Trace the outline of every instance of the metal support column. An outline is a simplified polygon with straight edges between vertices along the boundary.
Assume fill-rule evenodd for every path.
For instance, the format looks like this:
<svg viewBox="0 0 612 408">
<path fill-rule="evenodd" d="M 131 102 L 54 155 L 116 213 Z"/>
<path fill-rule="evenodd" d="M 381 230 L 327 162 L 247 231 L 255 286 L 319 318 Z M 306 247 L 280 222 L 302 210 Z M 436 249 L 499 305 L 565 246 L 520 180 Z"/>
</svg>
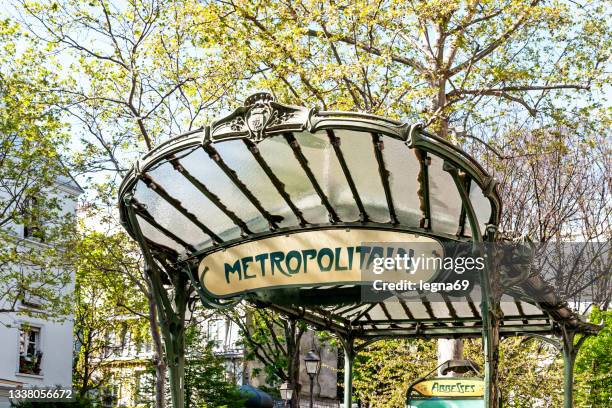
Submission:
<svg viewBox="0 0 612 408">
<path fill-rule="evenodd" d="M 573 404 L 573 372 L 574 364 L 575 360 L 571 352 L 567 347 L 563 347 L 564 373 L 564 408 L 572 408 Z"/>
<path fill-rule="evenodd" d="M 576 331 L 568 327 L 564 323 L 561 327 L 562 341 L 562 351 L 564 363 L 564 408 L 573 408 L 573 393 L 574 371 L 575 362 L 579 349 L 588 336 L 583 334 L 577 342 L 575 342 Z"/>
<path fill-rule="evenodd" d="M 485 267 L 480 272 L 481 302 L 480 306 L 482 319 L 482 339 L 485 359 L 484 364 L 484 379 L 485 383 L 484 398 L 486 408 L 497 408 L 499 404 L 498 389 L 497 385 L 498 381 L 497 368 L 500 332 L 499 325 L 501 314 L 499 299 L 501 295 L 499 287 L 492 288 L 492 282 L 500 282 L 496 277 L 497 271 L 491 246 L 484 246 L 484 241 L 493 242 L 497 227 L 491 224 L 488 225 L 484 235 L 481 230 L 467 190 L 469 179 L 466 173 L 460 173 L 458 168 L 450 162 L 444 161 L 443 170 L 449 173 L 454 181 L 462 201 L 462 210 L 464 211 L 472 233 L 473 243 L 472 253 L 474 257 L 485 256 Z"/>
<path fill-rule="evenodd" d="M 353 364 L 356 353 L 354 346 L 354 339 L 350 337 L 345 338 L 341 337 L 340 340 L 343 346 L 344 352 L 344 393 L 343 404 L 344 408 L 352 408 L 352 396 L 353 390 L 352 386 L 353 368 Z"/>
<path fill-rule="evenodd" d="M 126 195 L 125 200 L 128 218 L 134 227 L 134 233 L 143 253 L 145 260 L 145 270 L 152 296 L 155 301 L 158 314 L 159 326 L 165 346 L 165 356 L 167 363 L 172 404 L 172 408 L 184 408 L 185 404 L 184 386 L 185 364 L 185 319 L 189 297 L 191 290 L 186 273 L 171 273 L 172 287 L 172 296 L 162 282 L 160 267 L 154 260 L 137 220 L 134 209 L 131 204 L 132 195 Z"/>
<path fill-rule="evenodd" d="M 500 308 L 498 295 L 499 291 L 497 287 L 491 287 L 498 284 L 499 280 L 495 278 L 496 267 L 492 249 L 489 245 L 484 252 L 487 258 L 486 263 L 487 267 L 481 271 L 481 286 L 482 292 L 481 311 L 483 330 L 483 345 L 485 361 L 484 369 L 485 391 L 485 406 L 488 408 L 497 408 L 500 403 L 500 398 L 498 386 L 498 374 L 500 331 L 500 322 L 503 317 Z"/>
</svg>

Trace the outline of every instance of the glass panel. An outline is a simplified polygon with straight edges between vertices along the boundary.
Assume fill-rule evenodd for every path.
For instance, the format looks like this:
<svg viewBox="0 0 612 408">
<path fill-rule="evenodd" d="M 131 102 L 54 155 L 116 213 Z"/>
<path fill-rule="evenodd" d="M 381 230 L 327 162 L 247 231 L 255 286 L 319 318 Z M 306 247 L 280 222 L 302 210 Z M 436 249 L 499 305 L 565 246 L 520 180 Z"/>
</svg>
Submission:
<svg viewBox="0 0 612 408">
<path fill-rule="evenodd" d="M 384 304 L 392 319 L 397 320 L 407 319 L 409 318 L 401 305 L 397 299 L 392 300 L 394 301 L 388 301 L 384 302 Z"/>
<path fill-rule="evenodd" d="M 408 300 L 404 301 L 406 305 L 409 309 L 415 319 L 426 319 L 430 317 L 425 307 L 421 301 L 416 298 L 412 300 Z"/>
<path fill-rule="evenodd" d="M 203 149 L 198 149 L 181 160 L 181 163 L 189 173 L 201 182 L 225 204 L 227 208 L 231 210 L 245 222 L 253 232 L 268 231 L 267 224 L 261 222 L 262 215 L 241 191 L 228 177 L 223 171 L 208 155 Z M 215 147 L 218 151 L 221 157 L 225 160 L 225 155 L 232 149 L 222 148 L 223 144 L 216 144 Z M 216 217 L 212 213 L 209 217 Z M 226 229 L 221 232 L 227 233 Z M 253 188 L 248 189 L 253 192 Z M 243 160 L 247 156 L 243 156 Z"/>
<path fill-rule="evenodd" d="M 388 320 L 385 313 L 384 312 L 380 306 L 381 305 L 376 305 L 367 313 L 369 316 L 371 320 Z M 364 319 L 369 320 L 365 316 Z"/>
<path fill-rule="evenodd" d="M 29 356 L 34 356 L 36 352 L 37 337 L 37 333 L 33 330 L 29 332 L 29 336 L 27 350 L 26 354 Z"/>
<path fill-rule="evenodd" d="M 489 221 L 491 214 L 491 204 L 489 200 L 485 197 L 483 192 L 481 188 L 472 180 L 469 196 L 481 229 L 481 233 L 485 234 L 485 229 L 486 225 Z"/>
<path fill-rule="evenodd" d="M 320 199 L 297 159 L 294 155 L 293 151 L 283 136 L 275 136 L 263 140 L 258 146 L 263 157 L 280 180 L 285 186 L 286 190 L 291 197 L 295 205 L 302 210 L 305 218 L 308 222 L 315 223 L 328 223 L 328 214 Z"/>
<path fill-rule="evenodd" d="M 147 209 L 156 222 L 195 247 L 201 243 L 209 241 L 209 237 L 197 226 L 190 221 L 156 193 L 149 189 L 143 182 L 139 181 L 135 189 L 135 198 L 147 207 Z M 145 234 L 146 238 L 150 236 Z"/>
<path fill-rule="evenodd" d="M 144 236 L 152 241 L 156 243 L 172 249 L 181 254 L 186 252 L 186 248 L 181 245 L 165 235 L 158 230 L 143 219 L 140 216 L 136 215 L 139 225 Z"/>
<path fill-rule="evenodd" d="M 420 164 L 414 152 L 406 146 L 404 142 L 390 137 L 383 137 L 384 146 L 383 155 L 386 166 L 390 174 L 389 179 L 395 210 L 401 224 L 418 228 L 422 214 L 420 207 L 420 201 L 417 193 L 419 186 L 417 178 L 420 171 Z"/>
<path fill-rule="evenodd" d="M 29 359 L 35 357 L 37 352 L 39 349 L 39 332 L 40 334 L 39 328 L 25 327 L 20 329 L 20 338 L 19 349 L 20 355 Z"/>
<path fill-rule="evenodd" d="M 429 179 L 430 201 L 432 224 L 432 230 L 438 232 L 454 235 L 458 229 L 461 206 L 462 205 L 460 196 L 453 179 L 449 173 L 443 170 L 443 159 L 433 155 L 429 155 L 431 158 L 431 164 L 428 169 Z"/>
<path fill-rule="evenodd" d="M 442 299 L 430 299 L 431 302 L 430 305 L 432 309 L 433 313 L 436 318 L 451 318 L 450 313 L 447 305 L 443 301 Z M 430 297 L 428 293 L 428 298 Z"/>
<path fill-rule="evenodd" d="M 284 216 L 284 219 L 279 224 L 280 227 L 296 226 L 299 222 L 287 204 L 264 171 L 254 158 L 252 154 L 247 148 L 242 140 L 230 140 L 215 144 L 215 147 L 230 168 L 235 170 L 238 176 L 260 202 L 264 208 L 272 214 Z M 263 228 L 267 228 L 267 222 L 260 216 L 262 222 Z"/>
<path fill-rule="evenodd" d="M 23 329 L 21 329 L 20 334 L 20 342 L 19 349 L 20 355 L 25 355 L 27 339 L 26 337 L 28 332 Z"/>
<path fill-rule="evenodd" d="M 223 212 L 203 194 L 186 178 L 173 168 L 171 164 L 165 163 L 147 173 L 159 184 L 174 198 L 179 200 L 184 208 L 196 216 L 201 222 L 224 240 L 234 239 L 240 237 L 240 230 L 227 215 Z M 181 163 L 187 168 L 184 163 L 187 159 L 181 159 Z M 195 175 L 188 169 L 187 169 L 192 176 Z"/>
<path fill-rule="evenodd" d="M 522 309 L 525 315 L 535 315 L 542 314 L 542 310 L 541 310 L 536 306 L 530 303 L 522 302 L 521 301 Z"/>
<path fill-rule="evenodd" d="M 352 175 L 365 208 L 371 220 L 381 222 L 390 222 L 390 217 L 384 191 L 379 174 L 379 168 L 374 153 L 374 147 L 370 133 L 345 130 L 336 130 L 336 134 L 341 140 L 341 145 L 347 165 Z"/>
<path fill-rule="evenodd" d="M 519 311 L 515 303 L 510 301 L 506 301 L 504 302 L 500 302 L 500 307 L 505 317 L 518 316 L 520 315 Z"/>
<path fill-rule="evenodd" d="M 320 186 L 339 216 L 342 221 L 357 221 L 359 218 L 359 211 L 335 152 L 326 133 L 321 133 L 313 134 L 306 132 L 295 135 L 310 166 Z"/>
<path fill-rule="evenodd" d="M 451 303 L 459 317 L 474 317 L 474 315 L 468 303 L 463 301 L 452 301 Z M 479 310 L 477 305 L 476 307 L 478 311 Z"/>
</svg>

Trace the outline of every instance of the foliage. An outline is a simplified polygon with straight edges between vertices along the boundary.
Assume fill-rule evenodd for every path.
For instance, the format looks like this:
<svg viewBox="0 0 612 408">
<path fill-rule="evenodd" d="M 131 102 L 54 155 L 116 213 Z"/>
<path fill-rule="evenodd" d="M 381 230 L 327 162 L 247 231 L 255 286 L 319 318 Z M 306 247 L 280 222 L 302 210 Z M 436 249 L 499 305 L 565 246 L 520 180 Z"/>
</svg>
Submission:
<svg viewBox="0 0 612 408">
<path fill-rule="evenodd" d="M 48 94 L 47 89 L 54 84 L 61 83 L 56 72 L 52 70 L 54 59 L 45 52 L 43 44 L 21 30 L 18 25 L 8 20 L 0 20 L 0 317 L 0 322 L 11 324 L 6 313 L 18 311 L 22 315 L 64 319 L 70 308 L 71 259 L 70 252 L 74 224 L 71 215 L 63 211 L 64 204 L 75 199 L 75 193 L 63 192 L 61 186 L 72 183 L 60 157 L 68 140 L 65 126 L 59 110 L 55 106 L 59 100 L 58 95 Z M 26 307 L 25 303 L 36 305 Z"/>
<path fill-rule="evenodd" d="M 74 331 L 78 346 L 74 367 L 73 381 L 82 396 L 91 390 L 97 390 L 107 385 L 112 369 L 110 362 L 126 348 L 135 347 L 134 353 L 144 344 L 152 342 L 149 330 L 147 299 L 139 287 L 144 284 L 135 271 L 139 270 L 139 256 L 133 244 L 124 233 L 105 233 L 93 231 L 81 235 L 76 249 L 78 253 L 75 294 Z"/>
<path fill-rule="evenodd" d="M 385 340 L 377 342 L 369 346 L 355 358 L 354 377 L 355 397 L 365 406 L 375 408 L 401 407 L 405 406 L 406 392 L 410 383 L 436 367 L 436 343 L 418 340 L 404 340 Z"/>
<path fill-rule="evenodd" d="M 563 362 L 559 350 L 545 342 L 535 339 L 517 337 L 505 339 L 501 344 L 500 351 L 500 377 L 499 386 L 505 406 L 516 408 L 526 408 L 540 405 L 544 406 L 555 407 L 563 405 Z"/>
<path fill-rule="evenodd" d="M 192 2 L 187 10 L 199 24 L 195 28 L 214 38 L 228 64 L 238 66 L 253 76 L 249 87 L 272 89 L 280 99 L 298 103 L 315 102 L 325 109 L 354 109 L 398 117 L 410 121 L 422 120 L 444 137 L 450 137 L 451 127 L 470 133 L 488 134 L 505 133 L 520 123 L 530 124 L 545 121 L 558 110 L 559 102 L 566 109 L 576 105 L 572 99 L 582 94 L 587 106 L 598 106 L 589 97 L 597 94 L 606 77 L 605 63 L 610 51 L 609 10 L 601 1 L 572 2 L 568 1 L 427 1 L 419 2 L 362 0 L 350 3 L 312 0 L 259 2 L 255 0 L 230 2 Z"/>
<path fill-rule="evenodd" d="M 103 391 L 110 383 L 111 377 L 118 374 L 115 359 L 127 349 L 130 356 L 137 359 L 140 346 L 152 341 L 150 333 L 146 281 L 141 277 L 140 253 L 123 232 L 111 232 L 89 231 L 84 227 L 87 232 L 80 236 L 78 248 L 75 323 L 75 333 L 80 346 L 76 358 L 74 377 L 75 386 L 84 394 L 91 390 Z M 234 384 L 226 379 L 223 358 L 214 354 L 213 349 L 214 344 L 202 337 L 200 321 L 194 318 L 189 325 L 186 334 L 185 392 L 187 405 L 198 407 L 237 407 L 242 400 Z M 141 363 L 150 370 L 156 369 L 155 362 L 147 359 Z M 130 381 L 124 377 L 120 381 Z"/>
<path fill-rule="evenodd" d="M 576 400 L 579 407 L 589 407 L 606 406 L 612 399 L 612 355 L 610 351 L 612 347 L 612 312 L 600 310 L 596 308 L 592 312 L 589 320 L 595 323 L 604 325 L 603 329 L 596 337 L 592 337 L 586 340 L 582 346 L 578 354 L 575 368 L 577 387 Z"/>
<path fill-rule="evenodd" d="M 560 122 L 557 126 L 533 129 L 516 134 L 498 135 L 491 145 L 503 152 L 503 158 L 497 157 L 482 146 L 470 145 L 472 152 L 500 182 L 498 188 L 503 204 L 500 226 L 505 239 L 527 236 L 537 244 L 537 254 L 533 268 L 546 269 L 545 275 L 548 282 L 562 299 L 576 305 L 588 301 L 605 308 L 612 299 L 611 260 L 607 253 L 612 236 L 610 202 L 606 199 L 610 194 L 610 184 L 607 179 L 612 167 L 609 151 L 611 147 L 609 133 L 610 118 L 603 116 L 596 121 L 590 122 L 586 120 L 573 123 Z M 570 262 L 572 256 L 577 257 Z"/>
<path fill-rule="evenodd" d="M 214 342 L 203 338 L 196 327 L 190 326 L 187 331 L 186 338 L 187 353 L 185 371 L 185 401 L 186 407 L 214 407 L 243 408 L 245 399 L 240 394 L 235 383 L 227 379 L 223 356 L 215 355 L 214 350 Z"/>
<path fill-rule="evenodd" d="M 292 404 L 299 404 L 301 385 L 299 380 L 301 340 L 308 328 L 304 322 L 285 317 L 265 309 L 254 307 L 250 307 L 245 305 L 243 309 L 231 311 L 227 315 L 239 326 L 242 339 L 242 343 L 245 348 L 245 360 L 258 362 L 251 372 L 254 377 L 264 376 L 266 385 L 271 388 L 261 387 L 267 392 L 276 393 L 281 383 L 288 382 L 296 392 L 293 393 Z"/>
<path fill-rule="evenodd" d="M 421 340 L 382 340 L 369 346 L 356 357 L 354 372 L 355 395 L 364 406 L 374 408 L 399 408 L 404 406 L 407 388 L 411 383 L 436 368 L 436 342 Z M 554 407 L 561 406 L 563 397 L 562 360 L 559 352 L 549 344 L 535 339 L 517 337 L 504 340 L 500 347 L 500 388 L 505 406 L 517 408 L 526 408 L 540 405 Z M 481 340 L 467 339 L 464 343 L 464 357 L 473 361 L 482 369 L 484 361 Z"/>
<path fill-rule="evenodd" d="M 233 83 L 234 73 L 203 37 L 195 38 L 194 21 L 185 13 L 182 1 L 136 1 L 125 3 L 112 2 L 23 0 L 18 2 L 23 21 L 35 35 L 45 39 L 50 47 L 59 52 L 70 62 L 69 72 L 79 74 L 70 77 L 68 83 L 57 87 L 52 91 L 68 100 L 64 108 L 80 126 L 82 151 L 75 154 L 75 161 L 84 169 L 104 180 L 99 190 L 105 195 L 91 199 L 105 199 L 117 186 L 117 181 L 127 170 L 129 162 L 171 135 L 198 128 L 208 109 L 225 96 Z M 158 358 L 158 386 L 156 406 L 163 406 L 165 361 L 174 385 L 180 380 L 184 359 L 182 350 L 186 304 L 192 294 L 183 274 L 173 274 L 173 290 L 162 284 L 158 269 L 149 264 L 151 276 L 144 274 L 142 278 L 147 289 L 151 330 Z M 162 358 L 160 332 L 165 344 L 166 359 Z M 180 404 L 181 395 L 174 393 L 175 403 Z M 110 228 L 118 227 L 115 219 Z M 203 48 L 194 45 L 206 43 Z"/>
<path fill-rule="evenodd" d="M 435 343 L 426 341 L 384 340 L 374 343 L 359 354 L 355 361 L 355 392 L 360 401 L 368 407 L 403 407 L 402 401 L 409 384 L 435 367 Z M 535 338 L 523 337 L 506 338 L 500 345 L 500 388 L 505 406 L 516 408 L 529 408 L 535 406 L 546 406 L 555 407 L 563 405 L 563 362 L 560 351 L 548 343 Z M 606 406 L 610 396 L 610 372 L 612 365 L 609 350 L 612 344 L 610 312 L 596 309 L 590 314 L 590 322 L 606 324 L 599 335 L 588 339 L 581 347 L 576 363 L 576 406 L 582 407 Z M 483 352 L 480 340 L 465 340 L 465 357 L 474 361 L 481 367 L 483 366 Z"/>
<path fill-rule="evenodd" d="M 76 158 L 79 163 L 92 171 L 124 173 L 135 152 L 142 153 L 170 136 L 198 128 L 217 102 L 226 95 L 236 73 L 210 47 L 205 35 L 194 28 L 197 23 L 185 11 L 190 1 L 133 1 L 122 4 L 109 1 L 92 2 L 87 0 L 70 1 L 24 0 L 19 2 L 26 17 L 23 22 L 34 32 L 62 51 L 63 55 L 70 61 L 70 71 L 77 73 L 66 86 L 56 87 L 55 92 L 75 102 L 66 109 L 83 128 L 82 147 Z"/>
</svg>

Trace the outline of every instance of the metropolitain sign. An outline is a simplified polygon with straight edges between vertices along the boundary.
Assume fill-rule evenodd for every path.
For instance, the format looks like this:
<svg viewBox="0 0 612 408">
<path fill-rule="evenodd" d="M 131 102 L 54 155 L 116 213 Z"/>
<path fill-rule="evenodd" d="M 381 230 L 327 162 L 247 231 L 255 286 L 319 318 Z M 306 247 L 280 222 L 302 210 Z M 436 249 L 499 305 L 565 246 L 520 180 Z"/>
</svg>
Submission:
<svg viewBox="0 0 612 408">
<path fill-rule="evenodd" d="M 412 233 L 385 230 L 353 229 L 328 229 L 304 231 L 246 242 L 209 254 L 201 260 L 198 270 L 201 283 L 205 290 L 215 297 L 227 297 L 256 290 L 286 287 L 310 287 L 320 285 L 353 284 L 372 282 L 381 277 L 371 270 L 375 258 L 408 254 L 412 257 L 425 256 L 442 256 L 444 251 L 440 242 L 432 238 Z M 438 271 L 432 267 L 423 267 L 411 270 L 410 275 L 412 279 L 427 281 L 433 279 Z M 402 279 L 401 271 L 391 271 L 384 277 L 392 280 Z"/>
</svg>

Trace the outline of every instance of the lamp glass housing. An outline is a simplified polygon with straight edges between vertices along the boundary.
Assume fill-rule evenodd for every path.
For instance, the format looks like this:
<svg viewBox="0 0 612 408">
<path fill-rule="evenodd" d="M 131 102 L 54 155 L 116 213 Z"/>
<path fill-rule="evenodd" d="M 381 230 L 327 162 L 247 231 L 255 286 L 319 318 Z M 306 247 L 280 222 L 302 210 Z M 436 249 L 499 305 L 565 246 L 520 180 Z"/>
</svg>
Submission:
<svg viewBox="0 0 612 408">
<path fill-rule="evenodd" d="M 306 368 L 306 372 L 310 375 L 315 375 L 319 372 L 320 366 L 320 357 L 313 351 L 315 350 L 311 350 L 305 355 L 304 360 Z"/>
<path fill-rule="evenodd" d="M 292 399 L 293 391 L 292 386 L 288 383 L 286 382 L 281 385 L 280 389 L 281 399 L 285 400 L 289 400 Z"/>
</svg>

